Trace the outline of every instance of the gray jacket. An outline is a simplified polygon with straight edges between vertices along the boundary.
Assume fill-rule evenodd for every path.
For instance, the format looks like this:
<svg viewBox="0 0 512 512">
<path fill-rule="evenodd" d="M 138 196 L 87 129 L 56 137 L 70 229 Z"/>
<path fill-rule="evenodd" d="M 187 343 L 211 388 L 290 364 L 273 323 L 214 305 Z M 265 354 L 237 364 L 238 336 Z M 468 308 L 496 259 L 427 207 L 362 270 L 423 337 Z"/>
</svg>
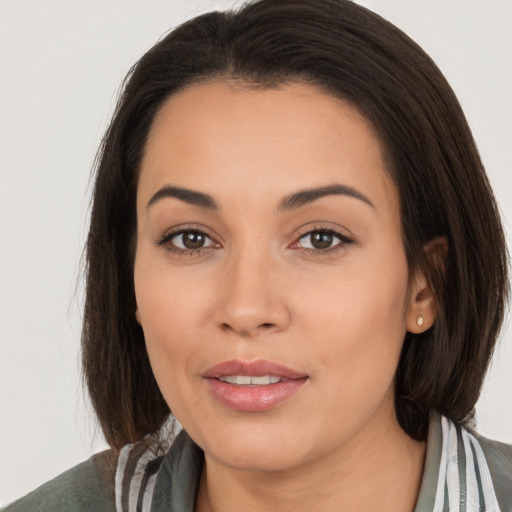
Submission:
<svg viewBox="0 0 512 512">
<path fill-rule="evenodd" d="M 149 510 L 149 501 L 151 512 L 193 512 L 196 492 L 204 458 L 201 450 L 183 430 L 176 438 L 166 455 L 149 458 L 141 473 L 135 478 L 137 464 L 147 452 L 138 450 L 136 445 L 125 452 L 126 456 L 121 468 L 118 457 L 111 451 L 102 452 L 66 472 L 7 507 L 4 512 L 105 512 Z M 464 439 L 469 440 L 470 434 L 445 418 L 434 414 L 430 424 L 424 472 L 417 503 L 414 512 L 449 511 L 452 501 L 457 500 L 457 509 L 461 512 L 512 512 L 512 446 L 489 440 L 475 434 L 476 444 L 464 446 Z M 446 453 L 449 435 L 456 435 L 457 455 Z M 474 480 L 465 466 L 470 462 L 476 469 Z M 485 494 L 489 481 L 497 501 Z M 479 445 L 486 462 L 477 466 Z M 459 465 L 449 471 L 443 470 L 449 463 Z M 134 481 L 138 486 L 135 490 L 137 506 L 134 501 Z M 458 477 L 454 484 L 453 477 L 454 469 Z M 488 479 L 486 484 L 484 473 L 488 470 Z M 443 474 L 449 472 L 452 476 L 451 484 L 449 477 Z M 130 489 L 133 499 L 130 505 Z M 143 501 L 148 498 L 143 509 Z"/>
</svg>

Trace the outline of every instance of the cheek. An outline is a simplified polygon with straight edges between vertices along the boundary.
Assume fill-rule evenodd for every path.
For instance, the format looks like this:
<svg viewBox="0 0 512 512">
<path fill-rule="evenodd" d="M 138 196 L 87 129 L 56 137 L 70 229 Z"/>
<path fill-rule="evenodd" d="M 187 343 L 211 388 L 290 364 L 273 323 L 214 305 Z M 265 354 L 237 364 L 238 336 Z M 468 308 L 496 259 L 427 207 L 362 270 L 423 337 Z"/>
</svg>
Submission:
<svg viewBox="0 0 512 512">
<path fill-rule="evenodd" d="M 301 306 L 305 312 L 301 317 L 309 319 L 309 324 L 304 327 L 310 338 L 317 340 L 312 346 L 317 356 L 324 366 L 331 368 L 337 367 L 344 376 L 352 375 L 354 380 L 363 385 L 366 378 L 370 383 L 376 378 L 393 379 L 406 331 L 406 322 L 408 283 L 407 267 L 405 261 L 403 266 L 382 264 L 372 268 L 362 264 L 360 268 L 351 267 L 351 271 L 317 288 L 306 305 Z M 338 372 L 325 373 L 336 379 Z"/>
<path fill-rule="evenodd" d="M 198 267 L 192 271 L 169 267 L 160 254 L 158 258 L 143 246 L 137 254 L 134 269 L 134 279 L 136 300 L 142 326 L 150 342 L 163 342 L 165 338 L 169 338 L 166 342 L 172 342 L 175 333 L 177 339 L 192 335 L 194 327 L 197 323 L 198 313 L 205 302 L 205 293 L 207 288 L 203 274 Z"/>
<path fill-rule="evenodd" d="M 194 329 L 196 315 L 193 313 L 198 304 L 190 294 L 178 293 L 160 278 L 155 281 L 147 280 L 137 290 L 137 297 L 146 346 L 153 373 L 164 398 L 175 416 L 182 422 L 189 408 L 202 415 L 198 395 L 192 391 L 190 376 L 194 358 L 201 350 L 196 333 Z"/>
<path fill-rule="evenodd" d="M 383 259 L 361 258 L 357 265 L 349 265 L 334 272 L 327 272 L 323 275 L 316 275 L 308 282 L 299 284 L 295 291 L 294 301 L 298 308 L 307 305 L 303 309 L 311 312 L 307 316 L 331 319 L 337 325 L 344 325 L 343 330 L 352 328 L 373 330 L 378 329 L 384 333 L 399 326 L 405 327 L 405 322 L 408 298 L 408 273 L 406 263 L 388 263 Z M 328 327 L 332 322 L 327 322 L 322 327 Z"/>
<path fill-rule="evenodd" d="M 197 308 L 199 301 L 197 295 L 193 293 L 194 289 L 189 282 L 179 282 L 176 278 L 179 274 L 163 267 L 157 262 L 152 261 L 145 255 L 143 250 L 137 254 L 134 271 L 135 292 L 140 323 L 144 332 L 145 341 L 152 368 L 158 383 L 165 396 L 165 389 L 173 389 L 169 384 L 185 369 L 189 355 L 194 349 L 195 342 L 194 329 Z"/>
</svg>

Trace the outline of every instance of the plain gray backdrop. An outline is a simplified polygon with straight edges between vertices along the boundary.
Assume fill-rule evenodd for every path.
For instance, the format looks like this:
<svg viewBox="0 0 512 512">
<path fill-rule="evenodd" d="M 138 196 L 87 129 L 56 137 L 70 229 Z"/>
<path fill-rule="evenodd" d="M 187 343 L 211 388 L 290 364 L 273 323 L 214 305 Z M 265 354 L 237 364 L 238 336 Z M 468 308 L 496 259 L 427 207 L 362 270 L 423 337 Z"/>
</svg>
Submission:
<svg viewBox="0 0 512 512">
<path fill-rule="evenodd" d="M 95 152 L 112 111 L 119 84 L 131 65 L 168 29 L 201 12 L 234 5 L 234 1 L 177 0 L 157 1 L 0 0 L 0 259 L 0 504 L 5 504 L 105 447 L 81 388 L 79 366 L 80 311 L 83 300 L 80 261 L 87 223 L 90 172 Z M 440 66 L 457 93 L 471 125 L 499 201 L 509 234 L 512 217 L 512 58 L 512 0 L 369 0 L 360 2 L 389 19 L 418 41 Z M 512 330 L 506 326 L 476 413 L 482 434 L 512 443 Z"/>
</svg>

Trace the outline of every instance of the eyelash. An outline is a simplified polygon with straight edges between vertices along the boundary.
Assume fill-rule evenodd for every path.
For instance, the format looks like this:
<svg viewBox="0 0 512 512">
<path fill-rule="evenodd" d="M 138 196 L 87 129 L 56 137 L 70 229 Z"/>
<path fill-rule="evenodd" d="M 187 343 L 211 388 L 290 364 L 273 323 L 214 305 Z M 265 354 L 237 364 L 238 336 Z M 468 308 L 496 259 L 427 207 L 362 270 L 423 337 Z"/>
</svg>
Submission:
<svg viewBox="0 0 512 512">
<path fill-rule="evenodd" d="M 201 247 L 197 249 L 184 249 L 177 247 L 171 243 L 170 243 L 172 239 L 181 235 L 192 233 L 198 235 L 203 236 L 216 244 L 210 235 L 204 231 L 196 228 L 184 228 L 165 234 L 162 238 L 157 241 L 157 245 L 163 247 L 168 251 L 174 254 L 181 256 L 193 256 L 200 255 L 205 249 L 209 249 L 211 247 Z"/>
<path fill-rule="evenodd" d="M 184 228 L 166 234 L 157 241 L 157 245 L 163 247 L 168 251 L 179 256 L 198 256 L 205 250 L 215 247 L 218 243 L 214 241 L 210 235 L 204 231 L 196 228 Z M 354 240 L 339 232 L 330 228 L 315 227 L 315 228 L 303 234 L 291 244 L 292 248 L 305 238 L 316 233 L 320 233 L 329 235 L 340 240 L 333 246 L 325 249 L 307 248 L 302 248 L 303 251 L 311 255 L 325 255 L 344 248 L 344 246 L 352 244 Z M 195 249 L 182 249 L 170 243 L 173 238 L 190 233 L 197 235 L 203 236 L 213 242 L 212 246 L 202 247 Z M 297 249 L 301 249 L 299 246 Z"/>
<path fill-rule="evenodd" d="M 347 245 L 353 244 L 354 240 L 343 234 L 331 228 L 315 227 L 315 228 L 305 233 L 298 238 L 292 245 L 296 245 L 303 239 L 316 233 L 320 233 L 329 235 L 339 240 L 339 242 L 334 245 L 330 247 L 325 249 L 307 248 L 302 248 L 306 253 L 313 255 L 326 255 L 342 249 Z"/>
</svg>

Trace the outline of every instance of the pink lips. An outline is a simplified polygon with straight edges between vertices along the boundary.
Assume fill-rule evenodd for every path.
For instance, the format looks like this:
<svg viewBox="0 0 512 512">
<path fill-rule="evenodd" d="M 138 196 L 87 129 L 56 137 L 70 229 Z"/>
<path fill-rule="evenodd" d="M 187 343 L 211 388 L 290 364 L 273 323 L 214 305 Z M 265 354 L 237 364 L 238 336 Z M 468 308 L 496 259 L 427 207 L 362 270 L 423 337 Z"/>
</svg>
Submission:
<svg viewBox="0 0 512 512">
<path fill-rule="evenodd" d="M 299 391 L 308 379 L 307 375 L 300 373 L 280 364 L 264 360 L 259 360 L 251 362 L 233 360 L 220 363 L 207 370 L 203 376 L 207 383 L 210 391 L 215 398 L 225 406 L 236 411 L 253 412 L 265 411 L 276 406 Z M 261 377 L 266 375 L 280 378 L 280 382 L 263 385 L 246 385 L 232 384 L 218 379 L 222 377 L 235 376 L 246 376 Z"/>
</svg>

